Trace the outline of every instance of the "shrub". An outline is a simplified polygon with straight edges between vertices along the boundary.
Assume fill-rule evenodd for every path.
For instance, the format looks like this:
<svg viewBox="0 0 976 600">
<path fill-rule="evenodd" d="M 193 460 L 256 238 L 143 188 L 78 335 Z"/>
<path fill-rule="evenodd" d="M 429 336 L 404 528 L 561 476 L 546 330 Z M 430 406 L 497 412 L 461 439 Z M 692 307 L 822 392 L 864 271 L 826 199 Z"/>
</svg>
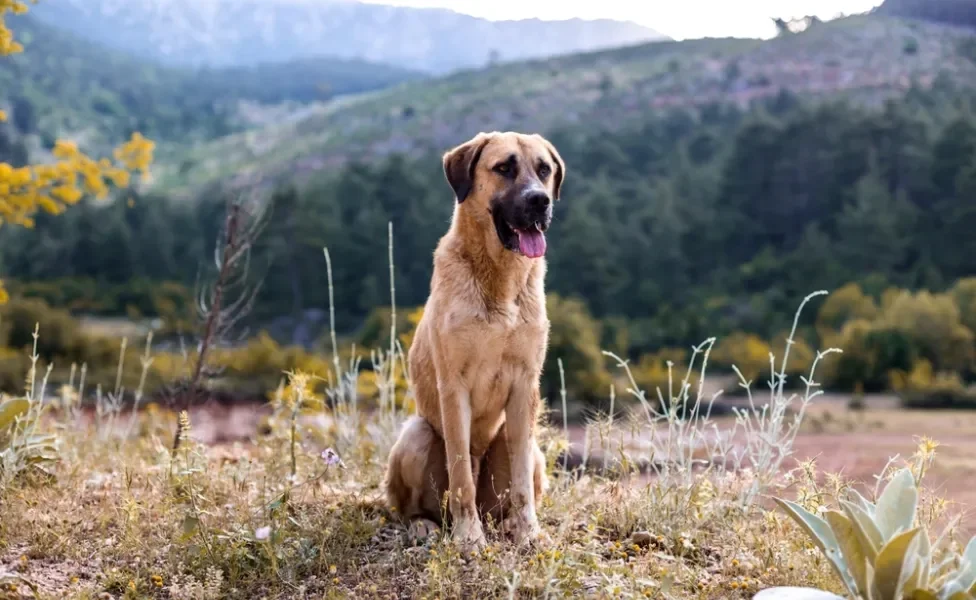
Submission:
<svg viewBox="0 0 976 600">
<path fill-rule="evenodd" d="M 738 332 L 722 339 L 717 345 L 711 356 L 711 360 L 717 366 L 729 369 L 735 366 L 746 380 L 752 382 L 757 381 L 763 373 L 768 373 L 771 367 L 770 356 L 772 350 L 769 344 L 754 334 Z"/>
<path fill-rule="evenodd" d="M 968 371 L 972 367 L 974 356 L 974 334 L 962 324 L 960 310 L 952 296 L 945 294 L 935 294 L 925 291 L 914 293 L 903 291 L 888 300 L 881 320 L 887 328 L 904 333 L 916 347 L 920 356 L 930 361 L 936 370 Z"/>
<path fill-rule="evenodd" d="M 916 409 L 969 409 L 976 408 L 976 391 L 967 388 L 957 373 L 936 373 L 929 362 L 923 359 L 917 362 L 909 372 L 897 370 L 892 372 L 891 377 L 892 387 L 898 392 L 902 407 Z"/>
<path fill-rule="evenodd" d="M 904 54 L 911 56 L 917 54 L 919 49 L 919 44 L 917 39 L 913 37 L 908 37 L 910 38 L 906 38 L 903 46 L 903 50 Z"/>
<path fill-rule="evenodd" d="M 951 289 L 949 293 L 952 297 L 959 311 L 961 323 L 972 332 L 976 334 L 976 276 L 959 280 Z"/>
<path fill-rule="evenodd" d="M 860 286 L 855 283 L 850 283 L 830 294 L 818 312 L 816 323 L 817 331 L 822 340 L 828 338 L 831 334 L 842 330 L 848 322 L 856 320 L 872 321 L 878 316 L 879 312 L 878 306 L 870 296 L 865 295 Z"/>
<path fill-rule="evenodd" d="M 577 299 L 565 299 L 551 293 L 547 299 L 548 316 L 551 324 L 548 350 L 542 375 L 541 390 L 542 396 L 548 398 L 550 405 L 559 398 L 561 386 L 558 361 L 562 361 L 566 377 L 566 389 L 569 399 L 590 404 L 602 401 L 608 397 L 611 381 L 600 346 L 601 334 L 600 324 L 589 312 L 583 302 Z"/>
<path fill-rule="evenodd" d="M 673 394 L 669 393 L 669 386 L 677 387 L 682 380 L 687 370 L 687 352 L 680 350 L 665 350 L 658 353 L 644 355 L 631 370 L 634 380 L 640 389 L 644 390 L 652 402 L 660 396 L 666 400 L 671 396 L 678 395 L 678 390 L 674 389 Z M 693 373 L 689 380 L 689 394 L 693 396 L 697 395 L 700 373 Z M 670 370 L 668 364 L 671 363 Z"/>
</svg>

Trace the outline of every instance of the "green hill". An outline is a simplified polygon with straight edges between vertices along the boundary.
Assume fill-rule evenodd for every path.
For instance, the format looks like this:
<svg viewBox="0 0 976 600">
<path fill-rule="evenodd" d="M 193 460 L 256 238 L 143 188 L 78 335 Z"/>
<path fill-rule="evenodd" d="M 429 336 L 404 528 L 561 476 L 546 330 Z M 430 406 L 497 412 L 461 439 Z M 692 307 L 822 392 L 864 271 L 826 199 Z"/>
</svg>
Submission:
<svg viewBox="0 0 976 600">
<path fill-rule="evenodd" d="M 388 301 L 387 225 L 394 224 L 397 314 L 422 304 L 429 292 L 432 251 L 455 206 L 438 158 L 445 148 L 483 129 L 516 128 L 547 133 L 570 167 L 551 231 L 547 291 L 582 302 L 558 313 L 571 332 L 592 314 L 589 338 L 632 358 L 664 348 L 685 348 L 711 336 L 747 331 L 779 344 L 799 301 L 809 292 L 858 282 L 877 307 L 890 305 L 892 287 L 943 291 L 976 272 L 976 64 L 962 50 L 972 38 L 964 29 L 868 15 L 820 25 L 769 41 L 715 40 L 656 44 L 474 71 L 312 106 L 305 117 L 197 146 L 167 144 L 159 187 L 105 204 L 84 202 L 61 216 L 39 215 L 36 229 L 0 228 L 0 269 L 13 294 L 41 296 L 78 312 L 151 316 L 177 310 L 163 292 L 186 298 L 220 231 L 229 182 L 262 181 L 273 194 L 269 221 L 255 249 L 252 276 L 264 282 L 247 323 L 290 342 L 315 346 L 333 294 L 324 274 L 323 246 L 332 253 L 336 315 L 342 334 L 355 335 L 363 348 L 376 345 L 384 316 L 371 312 Z M 909 353 L 902 329 L 886 329 L 887 320 L 858 323 L 838 345 L 896 354 L 869 358 L 837 375 L 834 384 L 882 389 L 889 369 L 911 367 L 917 357 L 976 381 L 971 359 L 953 355 L 959 314 L 943 305 L 927 307 L 924 295 L 915 306 L 900 304 L 902 322 L 948 323 Z M 826 342 L 805 322 L 804 340 Z M 606 396 L 596 376 L 589 395 Z M 558 384 L 549 368 L 548 390 Z M 188 203 L 177 190 L 197 197 Z M 579 338 L 565 333 L 562 344 Z"/>
<path fill-rule="evenodd" d="M 912 88 L 930 89 L 939 81 L 969 85 L 976 83 L 976 63 L 961 50 L 969 36 L 961 29 L 874 16 L 860 16 L 817 25 L 805 32 L 768 41 L 717 39 L 657 43 L 461 73 L 437 80 L 420 82 L 312 110 L 302 119 L 228 137 L 188 151 L 178 162 L 156 170 L 162 188 L 188 190 L 236 176 L 242 181 L 311 172 L 340 164 L 351 157 L 370 159 L 398 152 L 410 153 L 442 149 L 485 129 L 514 129 L 546 131 L 565 126 L 624 128 L 650 114 L 729 103 L 742 106 L 775 98 L 784 90 L 806 98 L 849 98 L 872 106 Z"/>
<path fill-rule="evenodd" d="M 976 1 L 972 0 L 886 0 L 877 10 L 878 14 L 923 20 L 951 25 L 976 27 Z"/>
<path fill-rule="evenodd" d="M 325 101 L 337 95 L 370 91 L 420 77 L 417 73 L 394 67 L 341 59 L 304 59 L 281 64 L 260 64 L 244 68 L 199 70 L 171 69 L 129 57 L 24 17 L 9 20 L 26 52 L 0 60 L 0 106 L 11 113 L 11 124 L 4 129 L 5 139 L 16 137 L 34 150 L 49 148 L 55 137 L 71 137 L 91 148 L 116 143 L 135 129 L 157 140 L 190 143 L 225 135 L 265 121 L 268 105 Z M 281 119 L 281 110 L 269 113 L 271 118 Z"/>
</svg>

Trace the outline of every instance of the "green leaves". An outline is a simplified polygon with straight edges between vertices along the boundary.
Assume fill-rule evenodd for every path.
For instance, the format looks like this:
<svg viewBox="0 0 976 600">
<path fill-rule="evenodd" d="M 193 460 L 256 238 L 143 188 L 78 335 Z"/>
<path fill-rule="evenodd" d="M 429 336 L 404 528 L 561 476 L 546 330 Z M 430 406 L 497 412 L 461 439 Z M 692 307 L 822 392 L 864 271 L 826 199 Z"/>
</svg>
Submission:
<svg viewBox="0 0 976 600">
<path fill-rule="evenodd" d="M 840 500 L 841 510 L 827 510 L 821 518 L 793 502 L 776 499 L 777 504 L 799 524 L 814 541 L 834 568 L 852 596 L 870 600 L 973 600 L 976 593 L 976 537 L 970 542 L 960 557 L 947 552 L 940 553 L 938 562 L 926 529 L 917 525 L 918 487 L 910 469 L 902 469 L 890 480 L 875 505 L 853 490 L 847 500 Z"/>
</svg>

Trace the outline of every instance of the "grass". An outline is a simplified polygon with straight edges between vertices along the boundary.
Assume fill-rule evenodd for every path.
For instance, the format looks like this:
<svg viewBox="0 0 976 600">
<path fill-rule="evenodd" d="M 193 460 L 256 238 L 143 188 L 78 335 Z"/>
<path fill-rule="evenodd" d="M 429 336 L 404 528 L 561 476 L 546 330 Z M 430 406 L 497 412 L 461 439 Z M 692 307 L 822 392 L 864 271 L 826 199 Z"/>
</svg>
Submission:
<svg viewBox="0 0 976 600">
<path fill-rule="evenodd" d="M 95 413 L 86 419 L 69 389 L 56 398 L 46 395 L 45 378 L 33 371 L 26 415 L 0 441 L 0 448 L 21 459 L 26 436 L 45 435 L 56 441 L 56 460 L 39 469 L 30 460 L 4 462 L 0 503 L 0 597 L 79 598 L 566 598 L 571 597 L 693 599 L 749 598 L 760 588 L 800 584 L 839 592 L 839 585 L 823 558 L 786 515 L 768 508 L 770 495 L 792 497 L 811 510 L 828 502 L 853 482 L 819 472 L 810 459 L 791 470 L 789 460 L 819 393 L 812 369 L 799 395 L 787 395 L 783 373 L 772 364 L 768 401 L 747 392 L 744 406 L 730 419 L 710 416 L 715 398 L 691 393 L 690 377 L 703 377 L 713 339 L 699 346 L 686 374 L 674 372 L 667 388 L 650 395 L 632 383 L 614 399 L 624 416 L 594 418 L 584 431 L 584 455 L 600 453 L 599 468 L 563 466 L 570 428 L 544 427 L 540 435 L 553 485 L 539 507 L 540 522 L 553 541 L 544 547 L 515 547 L 489 524 L 489 547 L 477 557 L 463 557 L 448 535 L 415 541 L 381 497 L 385 459 L 405 415 L 398 380 L 405 373 L 403 349 L 396 344 L 371 354 L 378 377 L 379 401 L 370 406 L 357 397 L 356 364 L 333 363 L 325 395 L 316 395 L 310 374 L 289 373 L 271 403 L 266 430 L 243 441 L 205 445 L 196 440 L 194 430 L 207 427 L 200 410 L 175 414 L 152 406 L 135 413 L 122 408 L 118 390 L 97 394 Z M 927 516 L 942 518 L 945 504 L 929 498 Z M 141 367 L 147 371 L 152 361 L 148 350 Z"/>
</svg>

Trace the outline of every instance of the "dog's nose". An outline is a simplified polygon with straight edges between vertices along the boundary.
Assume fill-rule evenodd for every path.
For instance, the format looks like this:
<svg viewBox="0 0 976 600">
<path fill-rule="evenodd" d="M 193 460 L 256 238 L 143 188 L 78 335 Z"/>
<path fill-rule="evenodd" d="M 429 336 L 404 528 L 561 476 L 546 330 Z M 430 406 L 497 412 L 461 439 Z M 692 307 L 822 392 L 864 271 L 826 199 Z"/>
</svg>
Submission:
<svg viewBox="0 0 976 600">
<path fill-rule="evenodd" d="M 534 208 L 546 208 L 550 203 L 550 197 L 546 192 L 539 190 L 533 190 L 526 193 L 524 198 L 527 205 Z"/>
</svg>

